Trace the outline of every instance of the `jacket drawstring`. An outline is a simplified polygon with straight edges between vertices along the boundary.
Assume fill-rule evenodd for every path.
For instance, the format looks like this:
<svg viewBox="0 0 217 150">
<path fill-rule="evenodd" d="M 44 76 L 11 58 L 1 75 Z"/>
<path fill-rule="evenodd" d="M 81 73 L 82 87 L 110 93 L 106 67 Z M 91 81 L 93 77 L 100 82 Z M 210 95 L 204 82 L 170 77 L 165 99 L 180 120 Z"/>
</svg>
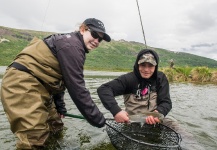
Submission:
<svg viewBox="0 0 217 150">
<path fill-rule="evenodd" d="M 148 108 L 149 110 L 150 102 L 150 87 L 151 85 L 149 83 L 148 88 Z"/>
</svg>

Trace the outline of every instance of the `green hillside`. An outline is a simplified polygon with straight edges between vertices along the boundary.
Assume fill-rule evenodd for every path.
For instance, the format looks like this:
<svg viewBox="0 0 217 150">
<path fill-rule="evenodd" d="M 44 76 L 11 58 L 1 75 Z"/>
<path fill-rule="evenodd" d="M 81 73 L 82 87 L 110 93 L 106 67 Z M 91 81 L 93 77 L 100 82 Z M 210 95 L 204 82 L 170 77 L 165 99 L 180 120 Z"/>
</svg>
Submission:
<svg viewBox="0 0 217 150">
<path fill-rule="evenodd" d="M 113 40 L 109 43 L 103 41 L 99 47 L 88 54 L 87 55 L 87 59 L 85 65 L 85 69 L 100 70 L 131 70 L 134 64 L 135 59 L 137 54 L 140 50 L 145 48 L 145 45 L 141 43 L 130 41 L 123 41 L 125 40 L 115 41 Z M 13 59 L 29 42 L 34 36 L 41 38 L 48 36 L 53 33 L 27 30 L 22 30 L 3 27 L 0 26 L 0 38 L 2 42 L 0 44 L 0 66 L 7 66 Z M 159 54 L 160 58 L 160 67 L 169 67 L 169 60 L 173 59 L 176 67 L 183 67 L 187 66 L 192 67 L 202 66 L 206 66 L 210 68 L 217 68 L 217 61 L 215 60 L 186 53 L 180 52 L 175 52 L 163 49 L 157 48 L 152 48 Z"/>
</svg>

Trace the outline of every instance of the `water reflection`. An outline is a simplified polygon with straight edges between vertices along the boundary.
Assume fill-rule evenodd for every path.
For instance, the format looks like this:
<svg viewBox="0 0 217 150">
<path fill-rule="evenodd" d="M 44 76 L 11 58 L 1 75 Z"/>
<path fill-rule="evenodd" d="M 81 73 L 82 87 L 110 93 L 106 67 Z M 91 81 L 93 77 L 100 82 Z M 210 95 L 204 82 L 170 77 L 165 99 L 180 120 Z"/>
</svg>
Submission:
<svg viewBox="0 0 217 150">
<path fill-rule="evenodd" d="M 204 147 L 204 149 L 211 150 L 215 150 L 217 147 L 217 131 L 216 133 L 217 125 L 217 114 L 216 110 L 217 106 L 216 100 L 217 94 L 217 85 L 199 85 L 187 83 L 171 83 L 170 88 L 171 97 L 173 102 L 173 108 L 169 115 L 177 119 L 180 125 L 190 133 L 192 134 L 194 139 Z M 64 138 L 58 141 L 60 147 L 55 149 L 90 149 L 115 149 L 110 145 L 105 143 L 109 143 L 109 139 L 104 128 L 99 129 L 91 126 L 85 120 L 66 117 L 64 121 L 66 128 Z M 103 72 L 93 72 L 89 71 L 84 73 L 86 73 L 85 77 L 86 85 L 90 92 L 93 99 L 107 118 L 112 118 L 111 114 L 104 108 L 99 99 L 97 95 L 96 90 L 101 84 L 110 80 L 123 73 Z M 10 128 L 1 104 L 0 102 L 0 141 L 1 149 L 8 150 L 15 149 L 15 143 L 16 139 L 9 129 Z M 66 92 L 65 100 L 68 112 L 72 114 L 80 114 L 76 107 L 70 98 L 68 93 Z M 118 102 L 124 109 L 124 104 L 121 96 L 117 98 Z"/>
</svg>

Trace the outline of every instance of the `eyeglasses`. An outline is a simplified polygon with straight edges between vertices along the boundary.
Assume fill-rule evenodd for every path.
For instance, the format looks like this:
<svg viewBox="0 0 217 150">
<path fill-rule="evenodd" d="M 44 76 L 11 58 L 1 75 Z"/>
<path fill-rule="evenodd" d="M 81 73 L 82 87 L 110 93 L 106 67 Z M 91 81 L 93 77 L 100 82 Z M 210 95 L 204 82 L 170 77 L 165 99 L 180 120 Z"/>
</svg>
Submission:
<svg viewBox="0 0 217 150">
<path fill-rule="evenodd" d="M 87 29 L 91 34 L 91 35 L 94 39 L 98 39 L 99 43 L 100 42 L 104 39 L 98 35 L 97 32 L 90 30 L 92 29 Z"/>
</svg>

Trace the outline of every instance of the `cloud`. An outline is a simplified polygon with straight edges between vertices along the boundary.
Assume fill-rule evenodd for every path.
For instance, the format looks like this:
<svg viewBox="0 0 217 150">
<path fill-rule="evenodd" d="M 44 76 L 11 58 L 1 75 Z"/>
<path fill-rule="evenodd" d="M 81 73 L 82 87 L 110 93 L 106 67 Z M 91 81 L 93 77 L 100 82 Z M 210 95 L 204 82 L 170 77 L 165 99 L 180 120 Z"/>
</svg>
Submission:
<svg viewBox="0 0 217 150">
<path fill-rule="evenodd" d="M 1 0 L 3 5 L 0 5 L 0 25 L 3 26 L 22 29 L 38 30 L 64 33 L 74 31 L 79 28 L 77 26 L 87 18 L 93 17 L 101 20 L 105 23 L 106 30 L 110 35 L 112 39 L 118 40 L 123 39 L 127 41 L 134 41 L 144 43 L 144 38 L 136 1 L 132 0 L 117 0 L 111 1 L 93 0 L 89 1 L 85 0 L 74 1 L 70 0 L 65 0 L 61 1 L 55 0 L 21 0 L 17 1 L 11 0 Z M 174 51 L 186 51 L 194 54 L 211 58 L 217 58 L 216 54 L 217 20 L 217 0 L 180 0 L 166 0 L 162 1 L 156 0 L 146 1 L 142 0 L 138 0 L 147 45 Z"/>
<path fill-rule="evenodd" d="M 216 51 L 217 47 L 217 43 L 201 43 L 203 44 L 192 45 L 188 48 L 183 48 L 182 51 L 185 52 L 189 53 L 194 54 L 205 57 L 217 60 L 217 55 Z"/>
<path fill-rule="evenodd" d="M 194 45 L 190 46 L 193 48 L 204 47 L 204 48 L 209 47 L 207 48 L 217 46 L 217 43 L 204 43 L 202 44 Z"/>
</svg>

